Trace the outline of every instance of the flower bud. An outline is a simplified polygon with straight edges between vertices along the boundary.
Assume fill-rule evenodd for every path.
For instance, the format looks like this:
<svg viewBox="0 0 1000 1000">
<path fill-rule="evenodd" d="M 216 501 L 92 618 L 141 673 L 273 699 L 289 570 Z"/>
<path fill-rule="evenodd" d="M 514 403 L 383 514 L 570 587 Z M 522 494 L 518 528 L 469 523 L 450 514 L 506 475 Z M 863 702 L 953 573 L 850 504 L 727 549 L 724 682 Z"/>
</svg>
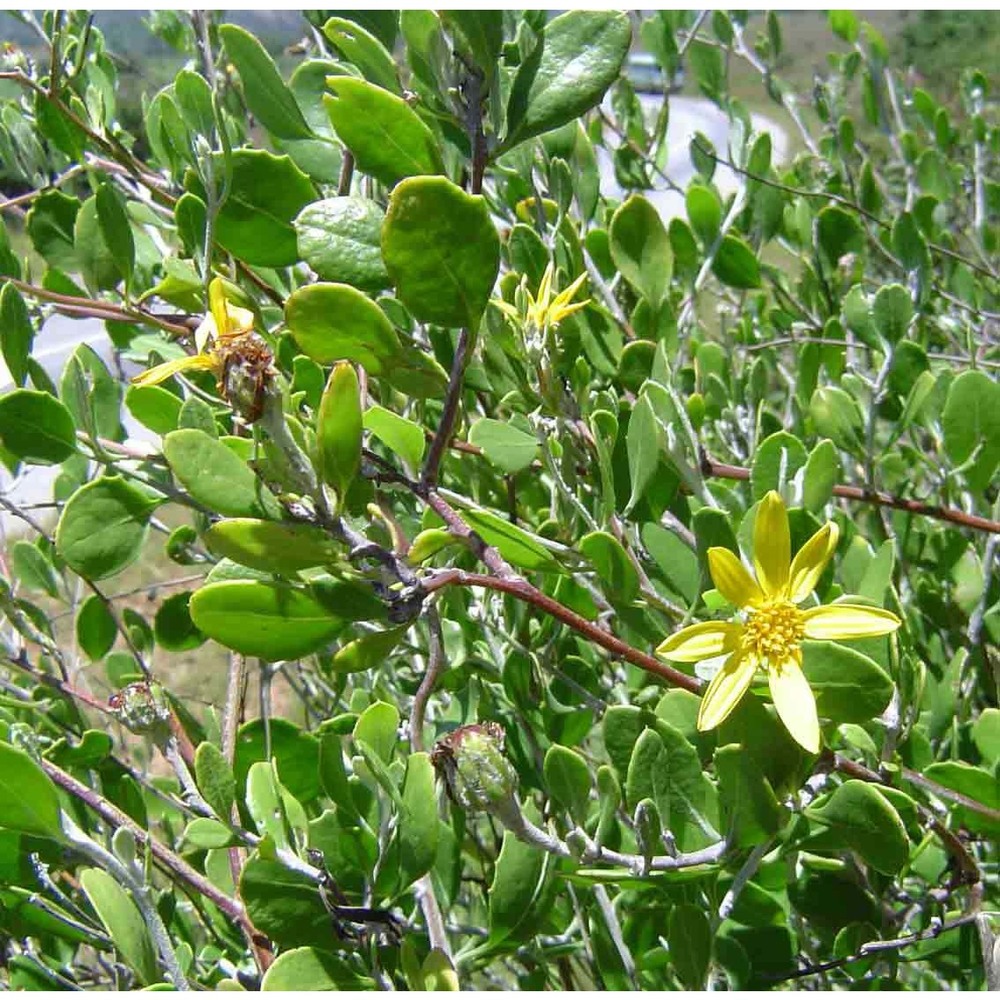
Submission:
<svg viewBox="0 0 1000 1000">
<path fill-rule="evenodd" d="M 170 736 L 171 709 L 162 687 L 142 680 L 128 685 L 117 692 L 109 699 L 109 709 L 121 723 L 133 733 L 150 735 L 157 741 L 164 740 Z"/>
<path fill-rule="evenodd" d="M 437 742 L 431 758 L 436 769 L 443 778 L 451 798 L 461 807 L 470 811 L 484 810 L 490 812 L 509 806 L 513 799 L 517 784 L 516 771 L 504 755 L 505 734 L 503 728 L 492 721 L 461 727 Z"/>
</svg>

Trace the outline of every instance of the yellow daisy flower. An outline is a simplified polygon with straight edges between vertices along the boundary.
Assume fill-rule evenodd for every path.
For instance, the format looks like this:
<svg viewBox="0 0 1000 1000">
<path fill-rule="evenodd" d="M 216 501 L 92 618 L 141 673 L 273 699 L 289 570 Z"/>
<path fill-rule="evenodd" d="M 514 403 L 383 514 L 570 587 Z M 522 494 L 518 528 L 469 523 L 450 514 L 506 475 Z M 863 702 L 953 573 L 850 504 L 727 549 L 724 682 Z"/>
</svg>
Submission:
<svg viewBox="0 0 1000 1000">
<path fill-rule="evenodd" d="M 133 378 L 132 382 L 139 386 L 158 384 L 182 371 L 205 370 L 214 372 L 218 380 L 222 379 L 227 354 L 225 349 L 236 339 L 252 331 L 255 317 L 251 311 L 234 305 L 226 299 L 224 285 L 221 279 L 215 277 L 209 285 L 209 311 L 195 333 L 196 354 L 162 363 Z M 209 341 L 215 342 L 210 349 Z"/>
<path fill-rule="evenodd" d="M 716 587 L 727 600 L 742 610 L 737 622 L 705 622 L 681 629 L 659 646 L 657 652 L 670 660 L 690 663 L 725 654 L 727 658 L 704 692 L 697 721 L 699 731 L 713 730 L 729 716 L 749 688 L 758 669 L 766 671 L 775 710 L 794 739 L 810 753 L 819 753 L 820 735 L 815 698 L 802 671 L 801 640 L 849 640 L 881 636 L 895 631 L 902 622 L 888 610 L 848 604 L 819 606 L 802 610 L 798 607 L 812 593 L 836 547 L 840 531 L 834 522 L 825 523 L 791 559 L 787 512 L 781 497 L 772 490 L 760 501 L 754 527 L 754 576 L 733 552 L 721 546 L 708 549 L 709 570 Z"/>
<path fill-rule="evenodd" d="M 581 274 L 563 291 L 552 297 L 552 284 L 554 276 L 554 267 L 551 261 L 547 266 L 539 285 L 537 296 L 533 296 L 530 291 L 525 290 L 528 305 L 525 320 L 539 330 L 556 325 L 564 319 L 588 305 L 590 299 L 575 303 L 571 301 L 586 279 L 586 274 Z M 515 307 L 500 300 L 494 300 L 494 304 L 508 316 L 517 322 L 521 322 L 522 316 Z"/>
</svg>

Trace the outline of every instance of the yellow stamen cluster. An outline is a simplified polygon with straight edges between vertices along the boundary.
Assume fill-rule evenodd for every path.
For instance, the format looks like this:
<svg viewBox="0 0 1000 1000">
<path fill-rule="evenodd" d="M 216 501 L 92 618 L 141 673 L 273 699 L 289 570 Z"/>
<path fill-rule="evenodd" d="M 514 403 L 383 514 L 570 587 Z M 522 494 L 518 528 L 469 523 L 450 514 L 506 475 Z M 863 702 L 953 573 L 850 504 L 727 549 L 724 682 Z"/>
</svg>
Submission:
<svg viewBox="0 0 1000 1000">
<path fill-rule="evenodd" d="M 757 658 L 759 662 L 779 665 L 795 652 L 804 634 L 802 614 L 792 603 L 785 601 L 767 603 L 749 614 L 742 633 L 742 642 L 747 651 Z"/>
</svg>

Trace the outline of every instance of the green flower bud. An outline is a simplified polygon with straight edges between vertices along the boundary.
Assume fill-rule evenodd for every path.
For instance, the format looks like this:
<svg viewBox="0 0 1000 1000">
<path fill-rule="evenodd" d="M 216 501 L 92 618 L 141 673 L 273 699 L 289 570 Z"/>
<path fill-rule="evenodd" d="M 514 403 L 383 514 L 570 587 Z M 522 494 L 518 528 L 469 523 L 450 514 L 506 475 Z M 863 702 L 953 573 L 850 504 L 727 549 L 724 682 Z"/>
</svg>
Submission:
<svg viewBox="0 0 1000 1000">
<path fill-rule="evenodd" d="M 109 699 L 109 708 L 119 721 L 133 733 L 150 735 L 158 741 L 167 739 L 170 735 L 171 708 L 162 688 L 158 685 L 140 681 L 128 685 L 117 692 Z"/>
<path fill-rule="evenodd" d="M 490 813 L 511 805 L 517 785 L 517 776 L 513 767 L 504 755 L 505 732 L 497 723 L 485 722 L 461 727 L 437 742 L 432 755 L 432 763 L 444 780 L 450 796 L 459 806 L 470 811 L 482 810 Z"/>
</svg>

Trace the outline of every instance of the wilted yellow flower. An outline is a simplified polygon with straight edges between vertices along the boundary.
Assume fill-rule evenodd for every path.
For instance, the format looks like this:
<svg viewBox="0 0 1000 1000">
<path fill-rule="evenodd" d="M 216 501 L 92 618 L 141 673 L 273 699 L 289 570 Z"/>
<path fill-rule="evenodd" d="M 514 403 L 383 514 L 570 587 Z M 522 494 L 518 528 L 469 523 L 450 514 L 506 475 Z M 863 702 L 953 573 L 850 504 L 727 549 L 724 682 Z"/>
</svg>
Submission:
<svg viewBox="0 0 1000 1000">
<path fill-rule="evenodd" d="M 132 383 L 141 386 L 158 384 L 178 373 L 184 371 L 203 370 L 212 371 L 221 382 L 223 376 L 227 353 L 225 349 L 236 339 L 252 331 L 255 317 L 251 311 L 234 305 L 225 298 L 225 286 L 220 278 L 214 278 L 209 286 L 209 302 L 210 310 L 195 332 L 196 354 L 162 363 L 133 378 Z"/>
<path fill-rule="evenodd" d="M 542 330 L 549 326 L 554 326 L 570 315 L 584 308 L 590 300 L 575 303 L 571 301 L 586 279 L 586 274 L 581 274 L 563 291 L 552 297 L 552 284 L 554 276 L 554 267 L 551 261 L 547 266 L 539 285 L 537 297 L 525 289 L 528 306 L 524 319 L 538 330 Z M 494 304 L 506 315 L 519 323 L 523 317 L 514 306 L 500 300 L 494 300 Z"/>
<path fill-rule="evenodd" d="M 801 640 L 849 640 L 881 636 L 895 631 L 902 622 L 888 610 L 848 604 L 834 604 L 800 610 L 798 606 L 810 596 L 836 547 L 840 531 L 832 521 L 821 527 L 791 559 L 787 512 L 780 496 L 771 490 L 760 503 L 754 527 L 754 577 L 735 554 L 724 546 L 708 550 L 709 569 L 716 587 L 724 597 L 742 611 L 737 622 L 707 622 L 689 626 L 669 637 L 656 651 L 668 659 L 691 663 L 727 653 L 728 657 L 703 694 L 697 722 L 698 730 L 712 730 L 726 719 L 749 688 L 758 669 L 766 671 L 773 703 L 781 720 L 795 740 L 812 754 L 820 750 L 820 734 L 815 698 L 802 671 Z"/>
</svg>

